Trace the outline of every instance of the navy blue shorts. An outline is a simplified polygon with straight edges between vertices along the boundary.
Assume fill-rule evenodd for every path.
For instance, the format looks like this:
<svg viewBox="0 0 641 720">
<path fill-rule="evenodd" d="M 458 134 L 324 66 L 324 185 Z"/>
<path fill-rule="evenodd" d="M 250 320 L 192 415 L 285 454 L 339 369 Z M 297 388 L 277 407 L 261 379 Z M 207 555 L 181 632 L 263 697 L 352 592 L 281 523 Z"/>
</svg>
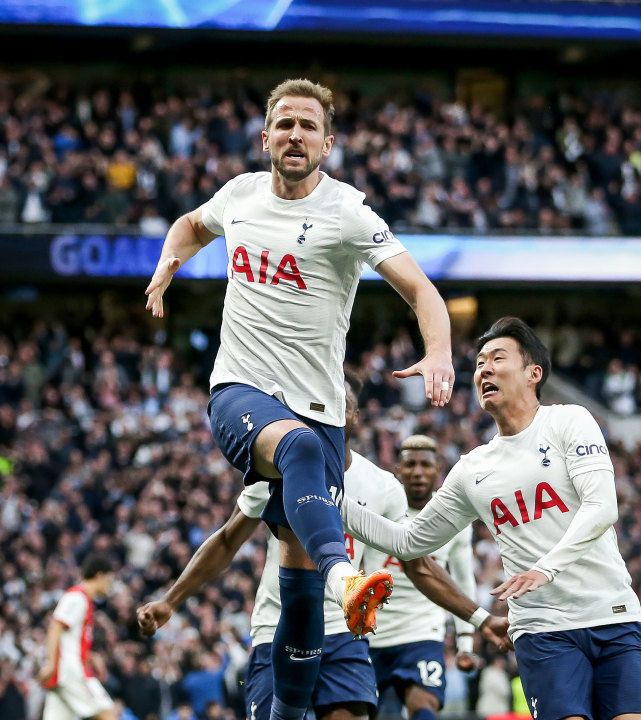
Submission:
<svg viewBox="0 0 641 720">
<path fill-rule="evenodd" d="M 318 708 L 330 705 L 358 702 L 368 704 L 371 716 L 375 713 L 378 701 L 375 675 L 369 656 L 368 641 L 355 639 L 350 632 L 325 636 L 319 674 L 312 697 L 312 707 Z M 273 688 L 271 653 L 272 643 L 264 643 L 253 648 L 248 665 L 245 696 L 247 719 L 252 720 L 269 720 Z"/>
<path fill-rule="evenodd" d="M 253 444 L 260 431 L 273 422 L 285 419 L 301 421 L 316 434 L 320 441 L 325 459 L 325 478 L 327 490 L 336 503 L 340 504 L 343 495 L 345 452 L 344 428 L 324 424 L 297 414 L 276 398 L 252 386 L 236 383 L 214 386 L 208 408 L 208 413 L 214 439 L 227 460 L 244 474 L 244 483 L 249 485 L 259 481 L 270 482 L 270 498 L 261 516 L 274 532 L 279 525 L 289 528 L 283 505 L 282 494 L 282 482 L 270 480 L 257 473 L 253 467 L 251 455 Z"/>
<path fill-rule="evenodd" d="M 540 720 L 557 720 L 572 715 L 583 716 L 589 720 L 609 720 L 623 713 L 641 713 L 641 623 L 632 622 L 565 631 L 525 634 L 519 637 L 515 644 L 517 662 L 524 690 L 532 715 Z"/>
<path fill-rule="evenodd" d="M 413 643 L 408 643 L 388 648 L 370 649 L 370 653 L 376 675 L 379 691 L 381 695 L 387 687 L 393 686 L 400 700 L 403 701 L 406 688 L 411 685 L 416 685 L 437 698 L 442 708 L 446 686 L 445 676 L 444 643 L 435 641 L 422 641 Z"/>
</svg>

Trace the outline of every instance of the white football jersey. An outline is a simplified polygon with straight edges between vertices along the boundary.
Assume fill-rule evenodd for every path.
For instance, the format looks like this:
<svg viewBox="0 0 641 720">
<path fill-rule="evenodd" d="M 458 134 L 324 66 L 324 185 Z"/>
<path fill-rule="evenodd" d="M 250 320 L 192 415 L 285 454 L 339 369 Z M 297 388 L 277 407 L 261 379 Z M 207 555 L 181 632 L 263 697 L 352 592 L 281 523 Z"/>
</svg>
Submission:
<svg viewBox="0 0 641 720">
<path fill-rule="evenodd" d="M 322 174 L 320 183 L 306 198 L 285 201 L 271 192 L 271 174 L 260 172 L 240 175 L 227 183 L 203 206 L 202 221 L 210 231 L 225 237 L 229 257 L 228 276 L 221 331 L 221 343 L 210 379 L 210 387 L 220 383 L 239 382 L 254 386 L 269 394 L 276 394 L 296 413 L 330 425 L 343 426 L 345 399 L 342 370 L 350 313 L 364 261 L 374 269 L 380 262 L 406 251 L 385 224 L 363 201 L 365 196 L 354 188 Z"/>
<path fill-rule="evenodd" d="M 93 623 L 93 604 L 86 595 L 77 585 L 64 592 L 53 613 L 53 617 L 64 625 L 65 629 L 61 634 L 59 646 L 59 655 L 55 677 L 58 684 L 63 685 L 72 681 L 89 677 L 93 674 L 88 668 L 87 661 L 91 646 Z"/>
<path fill-rule="evenodd" d="M 370 636 L 369 643 L 371 648 L 387 648 L 420 641 L 434 641 L 443 642 L 445 635 L 445 626 L 448 613 L 442 608 L 431 601 L 417 589 L 405 573 L 399 560 L 392 556 L 380 552 L 367 546 L 364 555 L 365 572 L 369 573 L 382 567 L 393 574 L 394 584 L 392 599 L 383 612 L 378 613 L 376 635 Z M 474 600 L 476 594 L 476 585 L 473 570 L 472 545 L 472 529 L 469 525 L 445 545 L 430 555 L 442 567 L 450 566 L 449 572 L 461 590 Z M 457 618 L 455 620 L 458 633 L 473 633 L 475 627 Z M 409 521 L 418 514 L 418 510 L 409 507 L 404 523 Z"/>
<path fill-rule="evenodd" d="M 392 474 L 382 470 L 362 456 L 352 451 L 352 462 L 344 477 L 345 493 L 358 503 L 366 506 L 378 514 L 395 521 L 399 520 L 404 516 L 407 509 L 405 494 L 400 484 Z M 257 592 L 251 620 L 251 633 L 253 646 L 272 642 L 280 614 L 280 601 L 278 575 L 279 569 L 279 542 L 273 535 L 269 537 L 265 566 Z M 259 482 L 245 488 L 236 501 L 242 513 L 248 517 L 259 518 L 269 498 L 268 483 Z M 347 632 L 343 611 L 326 587 L 324 612 L 325 618 L 325 634 L 330 635 Z M 365 546 L 346 531 L 345 535 L 347 555 L 356 569 L 361 567 Z M 378 614 L 386 613 L 391 604 Z"/>
<path fill-rule="evenodd" d="M 606 443 L 596 421 L 585 408 L 573 404 L 540 407 L 531 425 L 514 436 L 496 436 L 488 443 L 461 457 L 431 501 L 435 510 L 459 528 L 480 516 L 499 544 L 504 567 L 508 577 L 530 569 L 550 552 L 564 536 L 582 503 L 573 480 L 590 471 L 613 471 Z M 611 526 L 574 562 L 557 573 L 552 582 L 509 603 L 510 632 L 514 640 L 525 632 L 529 633 L 564 630 L 641 620 L 640 602 L 631 588 L 631 580 L 618 548 L 615 530 Z"/>
</svg>

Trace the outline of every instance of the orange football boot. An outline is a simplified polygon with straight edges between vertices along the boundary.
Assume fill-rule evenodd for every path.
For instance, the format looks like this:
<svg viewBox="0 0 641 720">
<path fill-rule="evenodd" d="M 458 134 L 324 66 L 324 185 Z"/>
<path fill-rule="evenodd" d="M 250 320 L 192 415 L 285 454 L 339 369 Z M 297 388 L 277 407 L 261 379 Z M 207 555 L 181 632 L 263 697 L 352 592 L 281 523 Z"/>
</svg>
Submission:
<svg viewBox="0 0 641 720">
<path fill-rule="evenodd" d="M 346 577 L 343 599 L 343 608 L 348 628 L 357 638 L 371 632 L 375 635 L 376 623 L 376 610 L 384 604 L 388 603 L 388 599 L 392 592 L 393 586 L 393 577 L 388 571 L 378 570 L 367 576 L 361 574 Z"/>
</svg>

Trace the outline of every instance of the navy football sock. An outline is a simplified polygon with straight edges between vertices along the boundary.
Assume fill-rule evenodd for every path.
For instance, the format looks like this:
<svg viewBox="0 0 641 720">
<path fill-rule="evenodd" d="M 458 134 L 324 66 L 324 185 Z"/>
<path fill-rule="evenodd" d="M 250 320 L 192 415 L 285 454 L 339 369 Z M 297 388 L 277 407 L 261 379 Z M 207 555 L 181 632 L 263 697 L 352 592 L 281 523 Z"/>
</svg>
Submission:
<svg viewBox="0 0 641 720">
<path fill-rule="evenodd" d="M 277 447 L 274 456 L 274 464 L 282 476 L 282 493 L 285 514 L 292 530 L 325 578 L 330 568 L 338 562 L 349 562 L 345 549 L 344 532 L 339 509 L 329 495 L 325 481 L 325 461 L 320 441 L 314 432 L 307 428 L 295 428 L 283 437 Z"/>
<path fill-rule="evenodd" d="M 302 717 L 310 703 L 316 680 L 319 672 L 324 634 L 324 616 L 323 611 L 325 583 L 321 575 L 314 570 L 280 568 L 279 573 L 281 612 L 272 647 L 272 659 L 274 682 L 274 699 L 272 705 L 271 720 L 291 720 Z"/>
<path fill-rule="evenodd" d="M 411 716 L 410 720 L 436 720 L 437 716 L 435 712 L 430 709 L 426 708 L 422 708 L 415 711 Z"/>
</svg>

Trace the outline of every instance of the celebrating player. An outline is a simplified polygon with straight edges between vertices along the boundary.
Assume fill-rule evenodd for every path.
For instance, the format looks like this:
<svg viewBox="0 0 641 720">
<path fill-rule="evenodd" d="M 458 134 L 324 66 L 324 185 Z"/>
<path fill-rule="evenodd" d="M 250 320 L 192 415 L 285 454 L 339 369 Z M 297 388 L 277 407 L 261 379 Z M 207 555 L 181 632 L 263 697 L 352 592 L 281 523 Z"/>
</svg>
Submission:
<svg viewBox="0 0 641 720">
<path fill-rule="evenodd" d="M 114 572 L 110 562 L 102 556 L 91 554 L 85 560 L 81 567 L 82 581 L 65 592 L 56 606 L 47 634 L 47 661 L 38 678 L 43 687 L 47 690 L 42 720 L 76 720 L 80 718 L 94 718 L 98 720 L 116 720 L 113 702 L 93 672 L 92 665 L 96 665 L 101 661 L 91 652 L 94 605 L 94 599 L 107 593 L 113 581 Z"/>
<path fill-rule="evenodd" d="M 332 720 L 363 720 L 376 709 L 377 702 L 375 673 L 369 659 L 367 642 L 346 632 L 340 608 L 327 592 L 325 602 L 325 636 L 319 672 L 311 702 L 317 718 L 323 720 L 331 714 Z M 148 603 L 138 610 L 138 622 L 143 634 L 149 635 L 167 622 L 177 605 L 199 590 L 202 584 L 217 577 L 255 528 L 269 496 L 264 483 L 246 487 L 238 499 L 235 512 L 226 525 L 204 543 L 178 580 L 162 600 Z M 269 540 L 265 567 L 257 593 L 251 621 L 252 650 L 245 689 L 247 718 L 268 720 L 273 692 L 273 675 L 271 663 L 271 649 L 280 611 L 280 602 L 276 571 L 278 563 L 278 542 L 273 536 Z M 349 438 L 358 413 L 354 393 L 348 388 L 346 415 L 346 459 L 345 488 L 346 494 L 386 517 L 396 519 L 403 517 L 407 508 L 405 493 L 394 476 L 381 470 L 349 448 Z M 421 567 L 420 583 L 423 592 L 467 619 L 476 609 L 475 603 L 464 595 L 435 561 L 428 559 Z M 497 644 L 502 641 L 506 628 L 502 619 L 492 618 L 485 622 L 482 631 L 487 639 Z M 360 567 L 365 546 L 346 533 L 345 537 L 348 555 L 355 567 Z"/>
<path fill-rule="evenodd" d="M 525 692 L 533 716 L 539 720 L 594 718 L 641 719 L 641 610 L 619 550 L 613 525 L 618 515 L 613 469 L 604 437 L 592 416 L 582 407 L 574 405 L 540 406 L 540 391 L 550 370 L 549 353 L 533 331 L 519 318 L 501 318 L 479 339 L 474 381 L 480 404 L 494 419 L 499 433 L 488 443 L 461 457 L 431 501 L 408 525 L 398 525 L 373 514 L 356 503 L 345 501 L 345 519 L 360 538 L 403 559 L 433 552 L 477 518 L 481 518 L 497 540 L 508 579 L 493 591 L 501 600 L 508 599 L 510 631 Z"/>
<path fill-rule="evenodd" d="M 230 259 L 219 350 L 210 381 L 212 392 L 209 411 L 213 435 L 226 457 L 245 474 L 245 483 L 272 481 L 272 494 L 262 517 L 277 533 L 281 544 L 280 573 L 282 609 L 271 655 L 275 679 L 272 718 L 301 719 L 309 704 L 318 672 L 323 638 L 323 602 L 325 581 L 343 607 L 350 630 L 360 635 L 374 628 L 376 607 L 391 591 L 391 575 L 380 571 L 367 578 L 358 576 L 348 560 L 338 508 L 343 491 L 344 447 L 344 395 L 342 366 L 348 321 L 363 262 L 376 269 L 415 310 L 427 353 L 420 362 L 396 374 L 400 377 L 422 374 L 431 404 L 442 406 L 449 401 L 454 377 L 451 358 L 449 321 L 444 303 L 424 274 L 374 211 L 363 204 L 364 194 L 321 173 L 318 165 L 331 151 L 332 92 L 306 80 L 289 80 L 276 87 L 269 96 L 262 142 L 273 163 L 271 173 L 246 173 L 231 180 L 204 205 L 178 219 L 169 230 L 156 270 L 147 289 L 147 307 L 155 317 L 163 317 L 163 295 L 179 267 L 216 237 L 224 234 Z"/>
</svg>

